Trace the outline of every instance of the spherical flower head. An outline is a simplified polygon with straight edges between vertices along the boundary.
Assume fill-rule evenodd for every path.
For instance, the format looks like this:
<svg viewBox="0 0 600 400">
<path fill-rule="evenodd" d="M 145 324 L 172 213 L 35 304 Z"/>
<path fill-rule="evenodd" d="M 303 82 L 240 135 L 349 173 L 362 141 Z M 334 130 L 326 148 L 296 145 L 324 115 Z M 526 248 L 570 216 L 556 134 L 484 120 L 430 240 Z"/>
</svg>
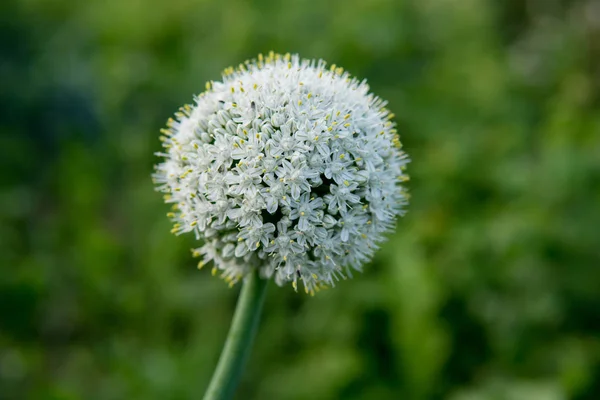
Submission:
<svg viewBox="0 0 600 400">
<path fill-rule="evenodd" d="M 290 282 L 295 290 L 300 283 L 308 294 L 331 285 L 368 262 L 407 204 L 407 195 L 401 184 L 408 179 L 404 171 L 409 160 L 403 151 L 386 103 L 369 92 L 369 87 L 334 65 L 326 69 L 326 62 L 300 59 L 297 55 L 271 54 L 224 71 L 222 82 L 207 82 L 205 92 L 196 97 L 193 105 L 184 105 L 163 131 L 164 161 L 156 167 L 155 182 L 173 208 L 169 215 L 175 223 L 172 233 L 193 232 L 204 244 L 192 252 L 201 258 L 199 268 L 212 261 L 213 270 L 232 285 L 257 267 L 264 278 L 272 277 L 279 286 Z"/>
</svg>

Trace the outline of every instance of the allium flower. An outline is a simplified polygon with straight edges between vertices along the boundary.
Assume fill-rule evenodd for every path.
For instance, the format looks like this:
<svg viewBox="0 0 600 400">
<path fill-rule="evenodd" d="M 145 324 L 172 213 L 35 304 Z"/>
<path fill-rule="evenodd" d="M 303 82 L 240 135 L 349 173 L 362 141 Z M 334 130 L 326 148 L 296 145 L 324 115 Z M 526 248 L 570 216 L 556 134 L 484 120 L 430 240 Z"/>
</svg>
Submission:
<svg viewBox="0 0 600 400">
<path fill-rule="evenodd" d="M 253 269 L 258 268 L 263 278 L 273 277 L 279 286 L 290 281 L 296 290 L 299 280 L 308 294 L 345 277 L 368 261 L 407 203 L 407 195 L 400 183 L 408 179 L 404 171 L 408 158 L 401 150 L 401 145 L 385 102 L 369 92 L 369 87 L 334 65 L 327 69 L 325 62 L 300 59 L 297 55 L 271 54 L 224 71 L 222 82 L 207 82 L 205 92 L 196 97 L 193 105 L 184 106 L 163 132 L 164 162 L 157 166 L 154 178 L 159 190 L 166 193 L 165 200 L 173 205 L 173 212 L 168 214 L 175 223 L 172 233 L 193 232 L 204 244 L 192 252 L 203 259 L 198 266 L 213 262 L 213 270 L 233 285 Z"/>
</svg>

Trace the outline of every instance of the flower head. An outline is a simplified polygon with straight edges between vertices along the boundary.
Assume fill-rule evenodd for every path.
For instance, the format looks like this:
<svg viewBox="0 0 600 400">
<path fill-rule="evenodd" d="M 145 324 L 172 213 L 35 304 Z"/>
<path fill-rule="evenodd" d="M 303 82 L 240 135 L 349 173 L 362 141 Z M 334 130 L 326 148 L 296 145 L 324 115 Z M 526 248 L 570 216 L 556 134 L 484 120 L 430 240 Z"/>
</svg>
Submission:
<svg viewBox="0 0 600 400">
<path fill-rule="evenodd" d="M 196 97 L 194 104 L 184 106 L 163 132 L 164 161 L 155 168 L 154 181 L 174 208 L 169 215 L 175 223 L 173 233 L 193 232 L 204 243 L 193 252 L 202 258 L 199 266 L 213 262 L 213 274 L 218 273 L 232 285 L 254 268 L 259 268 L 263 278 L 273 278 L 280 285 L 290 281 L 295 290 L 300 283 L 309 294 L 350 274 L 368 261 L 407 203 L 407 196 L 401 184 L 408 179 L 404 171 L 409 160 L 403 152 L 386 103 L 369 92 L 369 87 L 334 65 L 327 69 L 324 61 L 304 60 L 295 55 L 270 54 L 225 71 L 222 81 L 207 83 L 205 92 Z"/>
</svg>

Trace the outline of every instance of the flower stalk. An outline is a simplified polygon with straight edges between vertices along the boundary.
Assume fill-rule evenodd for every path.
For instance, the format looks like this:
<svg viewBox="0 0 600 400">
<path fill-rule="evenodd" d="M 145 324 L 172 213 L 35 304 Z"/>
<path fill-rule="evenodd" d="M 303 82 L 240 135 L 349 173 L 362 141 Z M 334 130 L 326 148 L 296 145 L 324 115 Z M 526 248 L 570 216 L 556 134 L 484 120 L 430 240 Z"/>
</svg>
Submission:
<svg viewBox="0 0 600 400">
<path fill-rule="evenodd" d="M 242 289 L 238 300 L 230 329 L 216 368 L 203 400 L 223 400 L 231 398 L 237 386 L 250 353 L 259 322 L 266 291 L 268 280 L 260 278 L 258 270 L 254 270 L 245 277 Z"/>
</svg>

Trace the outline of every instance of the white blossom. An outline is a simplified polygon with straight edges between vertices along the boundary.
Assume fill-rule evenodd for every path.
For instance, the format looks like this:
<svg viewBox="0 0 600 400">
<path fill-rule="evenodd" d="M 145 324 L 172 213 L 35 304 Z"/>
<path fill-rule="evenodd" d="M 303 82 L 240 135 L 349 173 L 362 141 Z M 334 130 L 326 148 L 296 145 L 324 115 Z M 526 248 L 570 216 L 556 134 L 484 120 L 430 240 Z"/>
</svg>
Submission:
<svg viewBox="0 0 600 400">
<path fill-rule="evenodd" d="M 207 83 L 205 92 L 195 98 L 194 104 L 185 106 L 170 120 L 161 138 L 165 151 L 157 154 L 164 159 L 153 176 L 158 190 L 164 192 L 166 201 L 173 204 L 173 211 L 167 215 L 175 222 L 173 233 L 193 232 L 204 243 L 192 252 L 202 258 L 199 267 L 212 262 L 213 270 L 232 285 L 257 267 L 264 278 L 272 278 L 280 285 L 291 282 L 295 290 L 300 283 L 311 294 L 362 268 L 394 225 L 396 216 L 403 214 L 408 197 L 401 183 L 409 179 L 404 171 L 409 160 L 402 150 L 391 114 L 385 107 L 386 103 L 369 92 L 369 87 L 334 65 L 327 69 L 325 62 L 301 59 L 297 56 L 271 53 L 224 72 L 222 81 Z"/>
</svg>

